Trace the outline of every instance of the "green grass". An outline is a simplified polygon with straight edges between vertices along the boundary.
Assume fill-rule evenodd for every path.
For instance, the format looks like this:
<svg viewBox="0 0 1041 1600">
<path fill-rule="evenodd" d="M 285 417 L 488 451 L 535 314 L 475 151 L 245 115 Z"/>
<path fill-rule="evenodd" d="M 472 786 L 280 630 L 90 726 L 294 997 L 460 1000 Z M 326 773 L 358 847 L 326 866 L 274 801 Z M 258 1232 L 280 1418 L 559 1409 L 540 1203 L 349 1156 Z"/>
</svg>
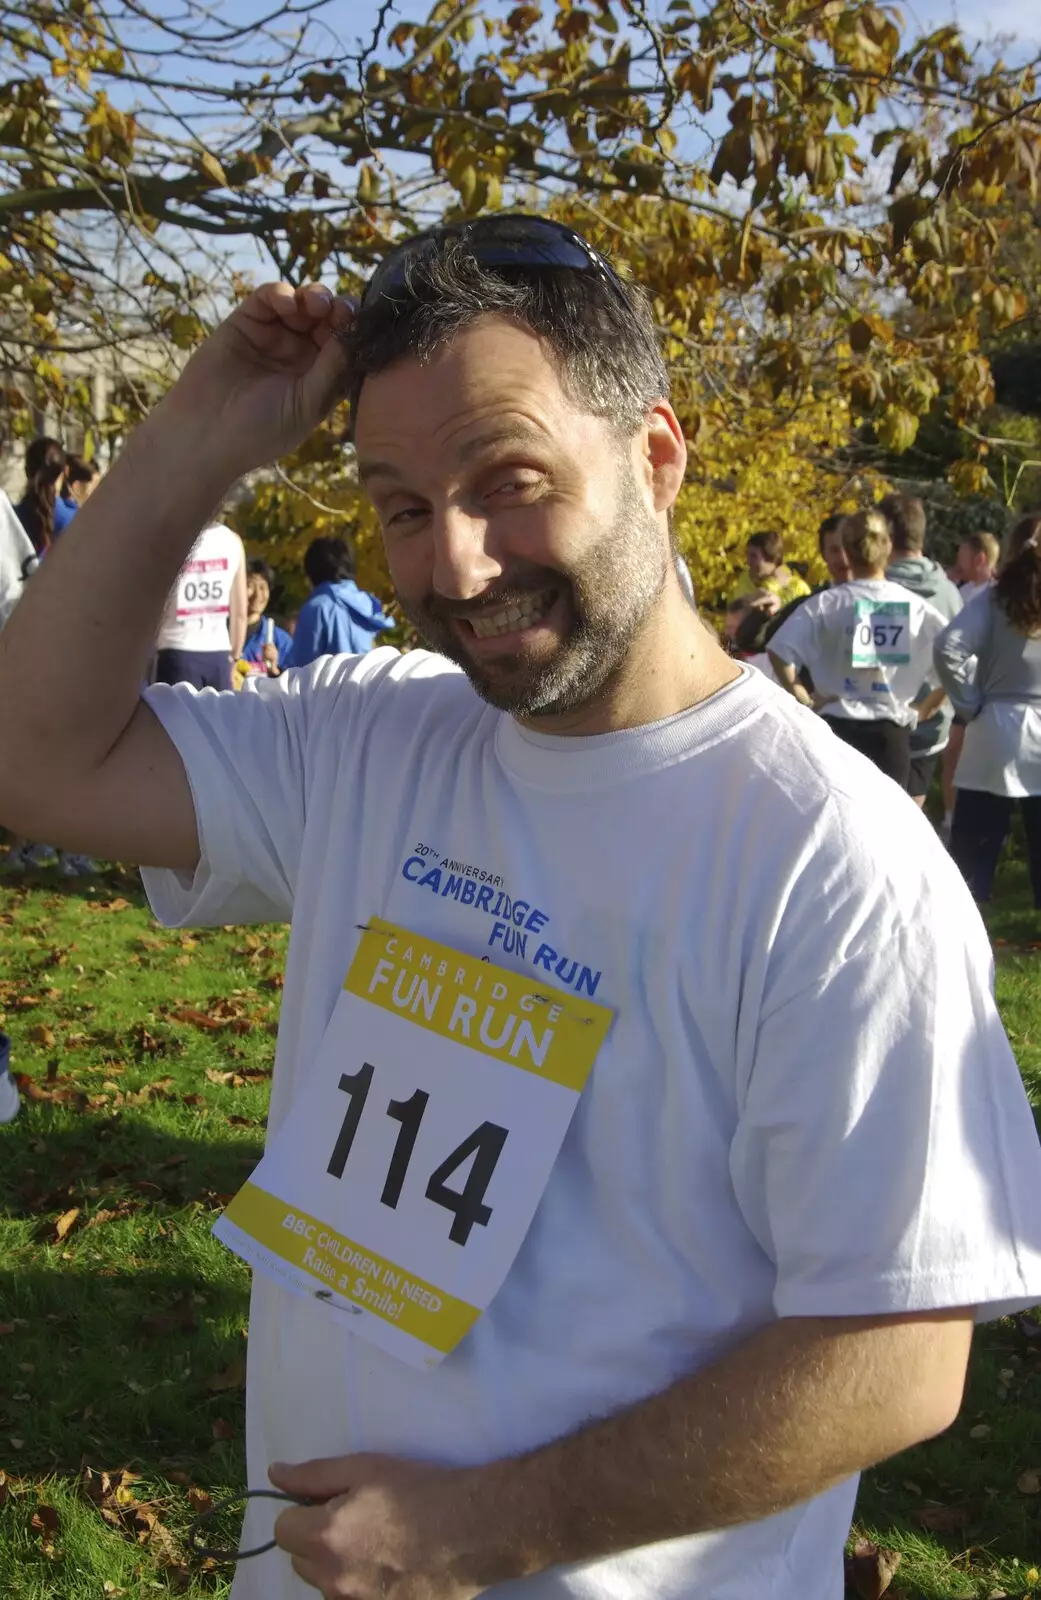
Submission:
<svg viewBox="0 0 1041 1600">
<path fill-rule="evenodd" d="M 242 1379 L 248 1307 L 248 1273 L 209 1233 L 214 1217 L 260 1156 L 286 931 L 227 929 L 182 935 L 155 928 L 134 880 L 114 872 L 90 887 L 41 876 L 0 882 L 0 1024 L 12 1037 L 16 1070 L 32 1080 L 34 1095 L 14 1124 L 0 1131 L 0 1473 L 0 1595 L 6 1600 L 104 1600 L 108 1596 L 226 1596 L 228 1571 L 189 1557 L 183 1540 L 200 1492 L 218 1498 L 244 1488 Z M 864 1480 L 855 1532 L 904 1555 L 891 1594 L 939 1600 L 1041 1591 L 1041 1498 L 1016 1489 L 1024 1471 L 1041 1467 L 1041 1341 L 1010 1321 L 978 1334 L 963 1417 L 945 1437 L 886 1464 Z M 998 996 L 1034 1106 L 1041 1106 L 1041 985 L 1041 917 L 1033 912 L 1018 858 L 1004 869 L 991 924 L 998 955 Z M 212 1031 L 174 1012 L 193 1011 L 223 1024 Z M 219 1531 L 233 1541 L 234 1518 Z"/>
</svg>

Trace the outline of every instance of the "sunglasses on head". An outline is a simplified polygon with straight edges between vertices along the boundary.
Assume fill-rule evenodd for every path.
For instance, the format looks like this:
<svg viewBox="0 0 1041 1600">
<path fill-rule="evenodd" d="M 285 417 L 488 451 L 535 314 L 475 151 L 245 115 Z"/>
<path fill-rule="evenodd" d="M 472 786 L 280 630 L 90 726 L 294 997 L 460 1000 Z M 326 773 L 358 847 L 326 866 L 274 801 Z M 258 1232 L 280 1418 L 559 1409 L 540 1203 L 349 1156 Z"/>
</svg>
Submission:
<svg viewBox="0 0 1041 1600">
<path fill-rule="evenodd" d="M 433 252 L 443 240 L 454 237 L 464 240 L 470 252 L 482 266 L 520 270 L 531 269 L 561 269 L 591 273 L 610 286 L 629 311 L 629 303 L 621 279 L 607 261 L 576 231 L 548 218 L 521 213 L 498 213 L 463 222 L 445 224 L 423 231 L 395 246 L 379 265 L 363 291 L 361 305 L 375 296 L 389 297 L 407 288 L 411 267 Z"/>
</svg>

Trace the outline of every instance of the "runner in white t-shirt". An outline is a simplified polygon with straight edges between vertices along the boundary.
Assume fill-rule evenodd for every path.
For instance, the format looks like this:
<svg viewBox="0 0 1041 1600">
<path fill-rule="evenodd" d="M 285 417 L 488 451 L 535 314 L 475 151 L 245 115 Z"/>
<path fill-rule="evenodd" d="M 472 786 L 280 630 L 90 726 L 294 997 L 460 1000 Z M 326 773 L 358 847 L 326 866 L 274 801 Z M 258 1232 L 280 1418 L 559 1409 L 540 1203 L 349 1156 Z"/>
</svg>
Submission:
<svg viewBox="0 0 1041 1600">
<path fill-rule="evenodd" d="M 999 540 L 989 530 L 966 535 L 961 539 L 951 576 L 957 583 L 965 606 L 979 594 L 986 592 L 993 586 L 1001 552 Z M 941 833 L 946 842 L 950 840 L 956 799 L 956 775 L 965 737 L 966 723 L 956 712 L 952 725 L 949 741 L 942 755 L 941 782 L 944 807 L 944 817 Z"/>
<path fill-rule="evenodd" d="M 220 1221 L 221 1237 L 254 1264 L 247 1408 L 248 1479 L 320 1504 L 250 1503 L 243 1549 L 276 1537 L 278 1547 L 238 1565 L 234 1600 L 307 1600 L 307 1596 L 453 1600 L 490 1588 L 517 1599 L 838 1600 L 857 1470 L 949 1425 L 960 1405 L 971 1324 L 1041 1298 L 1041 1157 L 1024 1093 L 992 999 L 989 945 L 964 884 L 926 824 L 886 781 L 781 692 L 723 655 L 680 591 L 666 521 L 686 455 L 647 303 L 577 236 L 543 219 L 494 216 L 387 257 L 349 334 L 347 307 L 321 292 L 274 285 L 254 294 L 201 350 L 67 533 L 7 627 L 0 687 L 0 820 L 41 814 L 50 835 L 150 865 L 147 890 L 170 923 L 293 919 L 265 1158 Z M 201 518 L 236 475 L 297 446 L 348 388 L 360 471 L 378 513 L 401 607 L 434 649 L 323 659 L 230 697 L 158 685 L 133 705 L 156 618 Z"/>
<path fill-rule="evenodd" d="M 910 772 L 910 732 L 920 716 L 925 721 L 944 699 L 933 667 L 932 644 L 948 620 L 928 602 L 884 576 L 892 545 L 885 517 L 875 510 L 848 517 L 843 526 L 843 542 L 853 576 L 850 581 L 816 594 L 804 602 L 772 636 L 767 647 L 780 683 L 789 693 L 822 711 L 833 731 L 906 789 Z M 812 700 L 796 677 L 800 668 L 809 670 L 815 692 Z M 923 684 L 934 686 L 934 693 L 914 706 Z"/>
<path fill-rule="evenodd" d="M 196 688 L 231 689 L 231 661 L 237 660 L 245 643 L 248 609 L 245 550 L 241 539 L 233 530 L 222 524 L 210 524 L 199 534 L 169 594 L 157 634 L 155 681 L 165 683 L 187 682 Z"/>
</svg>

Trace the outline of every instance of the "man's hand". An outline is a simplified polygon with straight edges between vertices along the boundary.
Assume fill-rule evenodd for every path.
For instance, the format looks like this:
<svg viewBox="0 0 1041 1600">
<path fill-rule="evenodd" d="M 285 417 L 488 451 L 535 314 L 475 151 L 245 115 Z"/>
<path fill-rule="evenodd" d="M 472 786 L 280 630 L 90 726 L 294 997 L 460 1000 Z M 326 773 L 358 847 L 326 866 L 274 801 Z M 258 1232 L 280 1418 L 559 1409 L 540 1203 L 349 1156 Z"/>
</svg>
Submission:
<svg viewBox="0 0 1041 1600">
<path fill-rule="evenodd" d="M 213 442 L 229 482 L 247 471 L 275 460 L 300 445 L 319 425 L 343 391 L 347 362 L 339 336 L 350 326 L 352 307 L 319 285 L 295 289 L 285 282 L 262 286 L 245 299 L 194 354 L 161 409 L 165 428 L 180 427 Z"/>
<path fill-rule="evenodd" d="M 262 646 L 262 659 L 270 675 L 277 675 L 279 667 L 279 653 L 277 644 L 272 643 Z"/>
<path fill-rule="evenodd" d="M 490 1560 L 474 1547 L 495 1536 L 494 1519 L 474 1515 L 472 1504 L 479 1472 L 434 1466 L 377 1455 L 358 1455 L 294 1465 L 273 1464 L 269 1475 L 275 1486 L 288 1493 L 325 1502 L 286 1510 L 276 1520 L 274 1532 L 279 1545 L 291 1558 L 294 1571 L 327 1600 L 469 1600 L 505 1574 L 483 1565 Z"/>
</svg>

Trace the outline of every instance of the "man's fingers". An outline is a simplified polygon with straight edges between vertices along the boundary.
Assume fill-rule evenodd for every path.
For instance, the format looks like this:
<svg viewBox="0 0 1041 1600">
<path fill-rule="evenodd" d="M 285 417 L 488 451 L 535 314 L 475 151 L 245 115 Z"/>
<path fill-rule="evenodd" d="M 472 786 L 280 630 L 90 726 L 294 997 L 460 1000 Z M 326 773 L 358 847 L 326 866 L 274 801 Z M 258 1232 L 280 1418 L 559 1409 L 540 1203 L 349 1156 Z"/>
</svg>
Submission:
<svg viewBox="0 0 1041 1600">
<path fill-rule="evenodd" d="M 319 1458 L 296 1464 L 276 1462 L 269 1467 L 269 1478 L 276 1487 L 299 1498 L 323 1502 L 354 1487 L 362 1475 L 358 1470 L 362 1457 Z"/>
<path fill-rule="evenodd" d="M 280 1513 L 274 1522 L 273 1535 L 280 1548 L 292 1554 L 303 1554 L 309 1551 L 313 1552 L 327 1525 L 328 1517 L 325 1505 L 290 1507 Z"/>
<path fill-rule="evenodd" d="M 292 1556 L 291 1565 L 295 1573 L 304 1582 L 318 1591 L 321 1587 L 321 1577 L 317 1565 L 306 1557 Z"/>
<path fill-rule="evenodd" d="M 245 309 L 269 321 L 280 320 L 290 331 L 305 333 L 331 320 L 336 297 L 321 284 L 311 284 L 296 288 L 285 282 L 264 285 L 255 291 L 244 304 Z"/>
</svg>

